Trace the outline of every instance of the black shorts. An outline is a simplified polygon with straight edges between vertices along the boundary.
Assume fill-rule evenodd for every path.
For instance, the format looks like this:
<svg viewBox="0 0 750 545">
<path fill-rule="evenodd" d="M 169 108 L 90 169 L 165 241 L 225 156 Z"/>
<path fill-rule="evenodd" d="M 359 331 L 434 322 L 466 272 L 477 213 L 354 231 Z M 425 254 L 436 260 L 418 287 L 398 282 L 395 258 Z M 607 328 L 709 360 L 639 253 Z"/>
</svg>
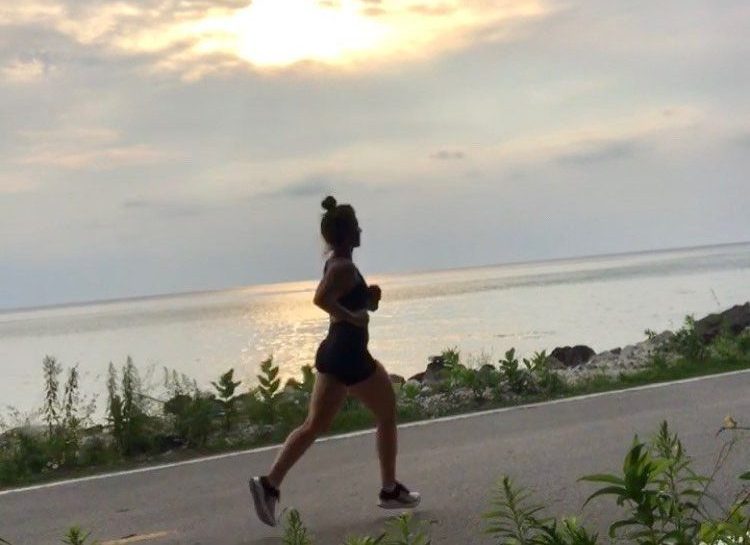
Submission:
<svg viewBox="0 0 750 545">
<path fill-rule="evenodd" d="M 377 368 L 376 362 L 368 350 L 368 332 L 366 328 L 361 328 L 347 322 L 338 322 L 331 325 L 327 336 L 320 345 L 316 353 L 315 366 L 317 371 L 321 373 L 331 375 L 347 386 L 351 386 L 363 381 L 373 375 Z"/>
</svg>

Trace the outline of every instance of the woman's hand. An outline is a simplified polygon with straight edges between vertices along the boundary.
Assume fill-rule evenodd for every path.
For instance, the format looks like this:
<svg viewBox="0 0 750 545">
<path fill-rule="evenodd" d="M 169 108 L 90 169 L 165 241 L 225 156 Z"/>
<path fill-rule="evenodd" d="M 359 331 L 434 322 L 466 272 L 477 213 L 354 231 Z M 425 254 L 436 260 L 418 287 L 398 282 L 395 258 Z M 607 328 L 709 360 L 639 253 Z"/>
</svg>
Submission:
<svg viewBox="0 0 750 545">
<path fill-rule="evenodd" d="M 381 298 L 381 288 L 377 285 L 369 285 L 368 288 L 368 297 L 367 306 L 368 310 L 373 311 L 378 310 L 379 302 Z"/>
</svg>

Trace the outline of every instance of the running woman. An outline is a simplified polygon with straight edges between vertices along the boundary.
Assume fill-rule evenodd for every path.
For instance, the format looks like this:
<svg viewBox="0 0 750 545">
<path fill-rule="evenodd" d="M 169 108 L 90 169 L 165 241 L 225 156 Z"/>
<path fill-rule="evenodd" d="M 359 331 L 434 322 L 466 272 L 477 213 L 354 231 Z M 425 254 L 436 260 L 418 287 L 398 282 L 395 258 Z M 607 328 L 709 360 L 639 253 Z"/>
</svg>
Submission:
<svg viewBox="0 0 750 545">
<path fill-rule="evenodd" d="M 420 503 L 420 494 L 410 491 L 396 479 L 397 438 L 395 396 L 390 379 L 384 367 L 368 351 L 368 311 L 377 309 L 380 293 L 378 286 L 368 286 L 352 260 L 353 249 L 359 247 L 361 231 L 353 208 L 348 204 L 338 205 L 333 197 L 329 196 L 321 203 L 325 211 L 321 221 L 321 233 L 331 252 L 325 264 L 323 277 L 316 290 L 313 303 L 330 315 L 329 332 L 317 350 L 315 364 L 317 372 L 307 417 L 303 424 L 290 434 L 267 475 L 253 477 L 249 484 L 257 515 L 262 522 L 271 526 L 277 525 L 276 508 L 280 498 L 279 489 L 287 473 L 313 443 L 319 435 L 327 431 L 348 394 L 358 398 L 373 414 L 376 420 L 376 436 L 382 484 L 377 505 L 386 509 L 413 508 Z"/>
</svg>

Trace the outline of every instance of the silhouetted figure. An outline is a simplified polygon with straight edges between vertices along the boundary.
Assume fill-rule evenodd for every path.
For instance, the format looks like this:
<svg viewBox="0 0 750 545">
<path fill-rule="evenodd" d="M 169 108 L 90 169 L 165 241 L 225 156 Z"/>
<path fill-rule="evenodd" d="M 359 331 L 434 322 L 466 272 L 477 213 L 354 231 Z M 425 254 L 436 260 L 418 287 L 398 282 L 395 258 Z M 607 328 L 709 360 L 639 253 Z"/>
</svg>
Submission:
<svg viewBox="0 0 750 545">
<path fill-rule="evenodd" d="M 377 310 L 381 294 L 379 286 L 368 286 L 352 260 L 353 249 L 360 246 L 361 231 L 354 210 L 349 204 L 338 205 L 333 197 L 329 196 L 321 203 L 325 211 L 321 223 L 321 233 L 332 254 L 325 263 L 323 277 L 316 290 L 313 302 L 330 315 L 329 333 L 318 348 L 315 363 L 317 372 L 307 417 L 304 423 L 290 434 L 267 475 L 254 477 L 249 482 L 257 514 L 261 521 L 274 527 L 277 523 L 275 511 L 280 497 L 279 488 L 286 474 L 312 444 L 319 435 L 327 431 L 348 394 L 355 396 L 374 414 L 377 426 L 377 445 L 381 472 L 382 486 L 379 496 L 379 505 L 384 508 L 410 508 L 419 505 L 421 495 L 410 491 L 396 480 L 397 429 L 396 424 L 396 402 L 392 384 L 386 370 L 368 351 L 368 311 Z"/>
</svg>

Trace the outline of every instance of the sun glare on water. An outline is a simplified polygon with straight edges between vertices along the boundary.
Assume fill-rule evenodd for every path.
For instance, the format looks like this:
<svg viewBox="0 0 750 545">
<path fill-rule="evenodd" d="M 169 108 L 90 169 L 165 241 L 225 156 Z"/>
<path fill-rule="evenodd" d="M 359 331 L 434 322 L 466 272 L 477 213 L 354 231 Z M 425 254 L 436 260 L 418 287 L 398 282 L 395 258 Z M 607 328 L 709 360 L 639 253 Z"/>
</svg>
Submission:
<svg viewBox="0 0 750 545">
<path fill-rule="evenodd" d="M 334 9 L 309 0 L 255 0 L 250 6 L 236 15 L 232 26 L 237 35 L 236 47 L 238 56 L 257 66 L 284 66 L 307 60 L 336 64 L 345 63 L 360 54 L 377 49 L 388 38 L 388 28 L 373 18 L 362 14 L 356 2 L 343 2 Z"/>
</svg>

